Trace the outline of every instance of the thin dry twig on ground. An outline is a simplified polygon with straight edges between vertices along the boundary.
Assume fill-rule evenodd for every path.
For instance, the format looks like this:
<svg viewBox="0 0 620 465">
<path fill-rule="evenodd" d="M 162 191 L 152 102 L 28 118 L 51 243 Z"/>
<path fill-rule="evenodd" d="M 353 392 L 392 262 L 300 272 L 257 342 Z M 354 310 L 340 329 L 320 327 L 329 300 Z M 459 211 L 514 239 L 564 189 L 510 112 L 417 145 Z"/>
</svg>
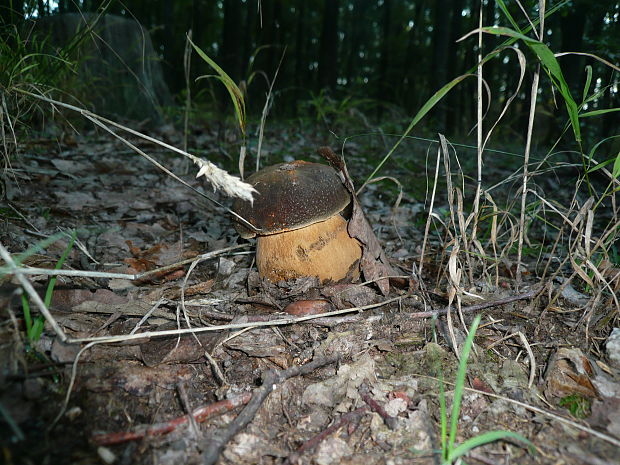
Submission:
<svg viewBox="0 0 620 465">
<path fill-rule="evenodd" d="M 258 410 L 271 392 L 276 389 L 278 385 L 290 378 L 307 374 L 312 372 L 321 367 L 337 362 L 339 359 L 339 355 L 316 359 L 305 365 L 293 367 L 283 371 L 270 370 L 263 376 L 263 385 L 254 391 L 252 398 L 242 411 L 226 430 L 220 430 L 208 435 L 208 439 L 203 458 L 204 465 L 211 465 L 217 462 L 221 453 L 224 449 L 229 441 L 240 431 L 251 422 Z"/>
<path fill-rule="evenodd" d="M 76 270 L 58 269 L 51 269 L 31 267 L 19 267 L 20 274 L 36 275 L 65 276 L 100 278 L 140 280 L 169 271 L 184 265 L 192 263 L 196 261 L 203 261 L 235 250 L 249 247 L 249 244 L 242 244 L 213 251 L 184 260 L 143 272 L 134 274 L 105 272 Z"/>
<path fill-rule="evenodd" d="M 348 313 L 359 312 L 373 308 L 377 308 L 403 299 L 405 297 L 399 296 L 377 303 L 358 307 L 354 307 L 316 315 L 309 315 L 301 317 L 286 317 L 282 316 L 278 319 L 265 322 L 243 323 L 236 323 L 225 325 L 169 330 L 153 331 L 130 335 L 109 336 L 91 337 L 68 339 L 66 343 L 100 342 L 109 343 L 120 342 L 139 339 L 144 340 L 153 337 L 158 337 L 187 334 L 192 333 L 209 332 L 236 329 L 236 330 L 248 328 L 285 325 L 293 324 L 308 320 L 336 315 L 340 315 Z"/>
<path fill-rule="evenodd" d="M 517 301 L 530 299 L 536 297 L 545 287 L 536 287 L 525 293 L 491 301 L 484 302 L 461 308 L 461 313 L 469 313 L 497 306 L 505 305 Z M 410 318 L 425 318 L 447 314 L 450 311 L 451 307 L 449 306 L 441 309 L 423 312 L 404 313 L 404 315 Z"/>
<path fill-rule="evenodd" d="M 365 383 L 363 383 L 358 390 L 359 393 L 362 399 L 369 406 L 371 410 L 379 415 L 383 420 L 386 426 L 391 430 L 395 430 L 397 426 L 398 421 L 396 417 L 389 415 L 381 405 L 374 399 L 370 395 L 370 390 L 369 386 Z"/>
<path fill-rule="evenodd" d="M 187 424 L 189 420 L 188 415 L 184 415 L 165 422 L 148 425 L 141 425 L 136 427 L 129 431 L 113 433 L 99 433 L 92 435 L 91 439 L 93 443 L 100 446 L 109 445 L 113 445 L 135 440 L 139 440 L 151 436 L 156 436 L 170 433 L 178 428 Z M 238 407 L 246 404 L 250 401 L 252 394 L 248 392 L 234 397 L 197 408 L 192 411 L 192 416 L 196 422 L 203 422 L 209 418 L 231 411 Z"/>
</svg>

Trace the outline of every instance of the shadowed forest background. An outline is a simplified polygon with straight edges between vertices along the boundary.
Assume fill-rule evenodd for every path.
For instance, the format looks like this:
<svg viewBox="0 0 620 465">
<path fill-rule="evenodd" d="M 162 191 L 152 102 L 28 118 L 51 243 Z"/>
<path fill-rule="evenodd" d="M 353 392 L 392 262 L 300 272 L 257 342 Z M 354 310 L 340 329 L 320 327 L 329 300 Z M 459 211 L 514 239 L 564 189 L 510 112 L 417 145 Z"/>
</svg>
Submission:
<svg viewBox="0 0 620 465">
<path fill-rule="evenodd" d="M 177 104 L 183 105 L 189 83 L 193 104 L 204 112 L 232 116 L 233 112 L 225 88 L 213 79 L 194 81 L 199 76 L 214 73 L 194 52 L 187 81 L 184 64 L 185 35 L 191 31 L 193 41 L 221 66 L 246 94 L 249 116 L 260 116 L 269 86 L 277 70 L 270 119 L 312 117 L 331 126 L 337 118 L 363 119 L 357 122 L 361 131 L 363 123 L 381 126 L 387 122 L 406 123 L 433 93 L 455 77 L 474 72 L 478 53 L 476 36 L 457 42 L 465 34 L 477 28 L 481 10 L 483 26 L 511 26 L 495 0 L 476 1 L 460 0 L 358 0 L 354 1 L 332 0 L 241 0 L 176 2 L 155 0 L 115 2 L 73 1 L 63 0 L 57 1 L 4 1 L 1 13 L 5 24 L 17 24 L 60 13 L 104 12 L 138 20 L 150 34 L 168 86 Z M 555 52 L 589 52 L 616 63 L 620 49 L 619 4 L 614 1 L 575 0 L 549 3 L 544 42 Z M 431 135 L 441 132 L 451 137 L 465 135 L 474 128 L 476 117 L 476 79 L 465 79 L 443 98 L 419 128 Z M 586 83 L 586 64 L 593 67 L 593 90 L 601 94 L 584 109 L 613 108 L 620 104 L 617 72 L 586 56 L 568 55 L 559 58 L 564 76 L 577 101 Z M 517 86 L 519 67 L 515 53 L 503 52 L 484 65 L 484 77 L 490 93 L 490 106 L 486 121 L 492 121 Z M 561 102 L 557 104 L 549 85 L 543 84 L 539 92 L 535 140 L 548 146 L 559 135 L 568 118 Z M 524 83 L 505 121 L 499 128 L 500 134 L 514 142 L 526 134 L 530 84 L 536 60 L 529 60 Z M 613 134 L 619 124 L 618 112 L 613 112 L 597 119 L 584 134 L 593 141 Z M 529 26 L 517 2 L 507 2 L 506 7 L 522 28 Z M 485 34 L 482 56 L 494 50 L 505 38 Z M 536 17 L 537 1 L 524 1 L 523 5 L 530 17 Z M 399 124 L 387 128 L 393 132 L 403 132 Z"/>
</svg>

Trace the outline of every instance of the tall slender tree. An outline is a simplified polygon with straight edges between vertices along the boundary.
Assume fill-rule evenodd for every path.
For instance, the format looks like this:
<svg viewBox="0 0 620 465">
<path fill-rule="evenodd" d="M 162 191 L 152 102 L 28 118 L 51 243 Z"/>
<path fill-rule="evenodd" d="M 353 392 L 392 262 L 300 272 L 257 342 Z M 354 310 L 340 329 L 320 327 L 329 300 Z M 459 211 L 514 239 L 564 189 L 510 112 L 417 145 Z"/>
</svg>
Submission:
<svg viewBox="0 0 620 465">
<path fill-rule="evenodd" d="M 238 25 L 241 20 L 241 5 L 240 0 L 223 0 L 223 7 L 222 46 L 219 55 L 219 63 L 227 74 L 236 82 L 240 81 L 241 73 L 241 36 Z"/>
<path fill-rule="evenodd" d="M 382 41 L 380 49 L 381 56 L 379 66 L 378 74 L 379 78 L 376 84 L 376 99 L 392 101 L 392 86 L 388 78 L 390 62 L 391 38 L 392 31 L 391 28 L 391 14 L 392 4 L 391 0 L 384 0 L 382 7 L 383 11 L 382 18 Z M 382 116 L 383 105 L 378 106 L 378 117 Z"/>
<path fill-rule="evenodd" d="M 433 30 L 433 45 L 432 56 L 433 56 L 431 73 L 436 87 L 433 91 L 446 84 L 448 79 L 448 61 L 455 58 L 448 55 L 449 48 L 448 43 L 450 35 L 451 17 L 453 13 L 453 0 L 437 0 L 435 3 L 435 10 Z M 446 128 L 447 106 L 444 99 L 437 106 L 435 112 L 437 123 L 436 129 L 441 132 L 445 132 Z"/>
<path fill-rule="evenodd" d="M 319 87 L 326 88 L 335 89 L 337 81 L 338 51 L 338 27 L 339 5 L 339 0 L 324 0 L 322 29 L 320 43 L 319 68 Z"/>
</svg>

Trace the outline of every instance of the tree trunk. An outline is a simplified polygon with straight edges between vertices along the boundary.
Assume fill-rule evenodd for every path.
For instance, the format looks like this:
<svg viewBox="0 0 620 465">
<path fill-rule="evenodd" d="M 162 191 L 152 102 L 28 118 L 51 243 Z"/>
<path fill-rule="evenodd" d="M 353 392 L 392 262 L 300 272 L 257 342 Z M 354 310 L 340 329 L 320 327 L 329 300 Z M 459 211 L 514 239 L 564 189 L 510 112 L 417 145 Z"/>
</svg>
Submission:
<svg viewBox="0 0 620 465">
<path fill-rule="evenodd" d="M 420 81 L 419 68 L 414 65 L 419 64 L 420 55 L 419 47 L 425 9 L 425 0 L 419 0 L 416 5 L 413 16 L 413 28 L 408 31 L 407 47 L 405 57 L 402 76 L 402 80 L 404 87 L 403 91 L 404 105 L 408 111 L 415 111 L 419 100 L 417 89 L 423 88 Z"/>
<path fill-rule="evenodd" d="M 571 8 L 566 8 L 566 14 L 562 16 L 560 26 L 562 41 L 561 52 L 575 52 L 582 51 L 585 27 L 588 19 L 588 2 L 581 0 L 575 0 Z M 576 55 L 568 55 L 560 58 L 560 63 L 564 77 L 571 89 L 577 91 L 582 87 L 583 66 L 583 57 Z"/>
<path fill-rule="evenodd" d="M 376 86 L 376 98 L 380 101 L 392 101 L 392 94 L 391 89 L 392 85 L 389 81 L 388 73 L 389 71 L 390 56 L 389 52 L 392 44 L 390 40 L 391 30 L 391 0 L 384 0 L 383 8 L 382 27 L 382 34 L 381 55 L 379 67 L 379 80 Z M 380 105 L 377 108 L 377 117 L 381 118 L 384 106 Z"/>
<path fill-rule="evenodd" d="M 435 3 L 435 16 L 433 34 L 433 56 L 431 73 L 433 76 L 434 87 L 433 92 L 437 90 L 447 83 L 447 79 L 448 75 L 447 71 L 448 61 L 455 58 L 448 56 L 448 40 L 450 36 L 451 15 L 453 9 L 451 0 L 437 0 Z M 446 128 L 447 104 L 445 98 L 436 105 L 434 114 L 436 119 L 437 125 L 435 129 L 439 132 L 445 132 Z"/>
<path fill-rule="evenodd" d="M 305 24 L 306 2 L 302 0 L 300 3 L 297 13 L 296 24 L 295 53 L 295 59 L 294 82 L 295 89 L 294 93 L 295 97 L 294 107 L 294 112 L 296 115 L 298 103 L 302 97 L 302 93 L 307 82 L 306 78 L 308 69 L 308 65 L 306 60 L 305 39 Z"/>
<path fill-rule="evenodd" d="M 5 25 L 9 25 L 18 24 L 22 21 L 23 17 L 24 4 L 23 0 L 2 0 L 0 3 L 0 21 Z"/>
<path fill-rule="evenodd" d="M 453 79 L 464 70 L 460 69 L 462 65 L 461 56 L 458 48 L 463 46 L 456 42 L 461 36 L 461 29 L 463 4 L 463 0 L 453 0 L 453 9 L 450 28 L 450 35 L 449 42 L 447 47 L 448 51 L 447 75 L 446 76 L 448 82 Z M 462 130 L 461 125 L 461 109 L 459 104 L 460 100 L 459 95 L 463 90 L 463 86 L 459 85 L 452 89 L 446 97 L 449 110 L 447 113 L 446 122 L 447 127 L 452 134 L 458 133 Z"/>
<path fill-rule="evenodd" d="M 234 82 L 238 83 L 240 79 L 240 64 L 241 48 L 239 27 L 241 14 L 241 6 L 239 0 L 224 0 L 223 5 L 224 14 L 222 32 L 222 46 L 219 55 L 219 64 L 226 73 L 232 78 Z"/>
<path fill-rule="evenodd" d="M 335 89 L 337 77 L 338 51 L 338 24 L 339 0 L 325 0 L 323 12 L 323 21 L 320 43 L 319 68 L 319 87 L 324 88 Z"/>
<path fill-rule="evenodd" d="M 255 44 L 254 39 L 257 29 L 256 21 L 257 15 L 257 4 L 250 3 L 246 7 L 245 23 L 243 37 L 243 53 L 241 65 L 242 78 L 247 78 L 249 73 L 250 59 L 251 55 L 255 52 Z"/>
<path fill-rule="evenodd" d="M 347 56 L 346 71 L 346 78 L 348 83 L 355 82 L 355 75 L 360 73 L 359 66 L 359 54 L 364 34 L 366 30 L 362 25 L 367 19 L 367 14 L 369 6 L 368 0 L 359 0 L 353 3 L 353 9 L 350 13 L 352 23 L 350 36 L 347 41 L 349 48 Z"/>
</svg>

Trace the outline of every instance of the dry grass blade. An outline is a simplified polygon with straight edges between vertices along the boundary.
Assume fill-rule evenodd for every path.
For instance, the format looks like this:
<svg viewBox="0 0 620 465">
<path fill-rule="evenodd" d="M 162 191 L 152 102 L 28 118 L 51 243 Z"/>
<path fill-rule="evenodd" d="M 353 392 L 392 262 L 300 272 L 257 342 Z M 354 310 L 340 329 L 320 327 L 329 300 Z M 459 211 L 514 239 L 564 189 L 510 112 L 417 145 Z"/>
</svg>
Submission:
<svg viewBox="0 0 620 465">
<path fill-rule="evenodd" d="M 21 89 L 15 89 L 15 91 L 36 99 L 41 100 L 53 105 L 62 107 L 79 113 L 125 143 L 133 149 L 138 151 L 140 155 L 145 156 L 144 152 L 140 151 L 133 144 L 119 136 L 110 129 L 108 125 L 122 130 L 140 138 L 158 145 L 188 158 L 200 167 L 196 177 L 205 176 L 214 188 L 223 191 L 227 196 L 238 197 L 250 201 L 252 200 L 252 195 L 255 191 L 252 186 L 231 175 L 210 162 L 188 153 L 178 148 L 127 127 L 89 111 L 85 109 L 81 108 L 26 91 Z M 153 162 L 152 158 L 148 157 L 149 161 Z M 157 166 L 161 168 L 162 164 Z"/>
<path fill-rule="evenodd" d="M 533 127 L 535 115 L 537 99 L 540 74 L 540 64 L 537 64 L 534 74 L 530 96 L 530 106 L 528 124 L 528 128 L 526 138 L 526 144 L 524 156 L 523 171 L 523 177 L 521 203 L 521 207 L 519 223 L 519 228 L 516 275 L 517 284 L 521 284 L 521 262 L 523 254 L 523 244 L 525 228 L 525 218 L 527 201 L 528 185 L 528 178 L 529 174 L 528 169 L 531 147 Z M 540 33 L 542 37 L 544 29 L 544 11 L 540 11 L 541 17 Z"/>
<path fill-rule="evenodd" d="M 286 52 L 286 47 L 283 52 L 275 72 L 274 76 L 269 85 L 269 89 L 266 98 L 264 106 L 262 111 L 259 129 L 259 133 L 257 149 L 256 162 L 256 171 L 260 170 L 260 161 L 262 145 L 264 134 L 264 129 L 267 117 L 273 101 L 273 88 L 275 83 L 281 66 Z M 240 168 L 243 168 L 242 162 L 240 159 Z M 242 175 L 243 177 L 243 171 L 241 171 Z"/>
</svg>

